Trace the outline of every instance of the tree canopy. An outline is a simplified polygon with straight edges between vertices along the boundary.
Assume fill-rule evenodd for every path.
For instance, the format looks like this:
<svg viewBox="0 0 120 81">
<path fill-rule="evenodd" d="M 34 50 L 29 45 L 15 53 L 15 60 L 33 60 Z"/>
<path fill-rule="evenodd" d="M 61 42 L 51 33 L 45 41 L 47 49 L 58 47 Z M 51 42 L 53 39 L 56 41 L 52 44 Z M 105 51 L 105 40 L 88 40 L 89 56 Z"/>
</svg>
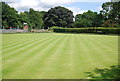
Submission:
<svg viewBox="0 0 120 81">
<path fill-rule="evenodd" d="M 24 19 L 26 16 L 26 19 L 25 19 L 29 26 L 33 29 L 42 29 L 44 25 L 43 21 L 43 17 L 46 12 L 42 11 L 41 12 L 39 11 L 35 11 L 35 10 L 31 8 L 30 7 L 29 12 L 27 12 L 21 13 L 25 15 Z"/>
<path fill-rule="evenodd" d="M 0 2 L 2 3 L 2 25 L 7 27 L 8 26 L 14 26 L 12 27 L 17 26 L 17 21 L 18 21 L 17 17 L 18 17 L 17 11 L 13 8 L 12 8 L 4 2 Z"/>
<path fill-rule="evenodd" d="M 78 27 L 76 28 L 83 27 L 119 27 L 120 25 L 120 4 L 119 6 L 120 2 L 120 1 L 118 2 L 106 2 L 102 4 L 102 11 L 101 9 L 100 13 L 98 13 L 88 10 L 88 12 L 84 12 L 83 14 L 77 14 L 75 18 L 74 27 Z"/>
<path fill-rule="evenodd" d="M 46 12 L 44 11 L 35 11 L 34 9 L 30 8 L 29 11 L 22 12 L 18 13 L 19 12 L 15 9 L 11 7 L 7 4 L 5 2 L 1 2 L 2 4 L 2 26 L 7 27 L 16 27 L 23 28 L 23 23 L 27 23 L 29 27 L 29 28 L 36 29 L 42 29 L 44 25 L 43 21 L 43 17 Z"/>
<path fill-rule="evenodd" d="M 74 19 L 73 12 L 70 10 L 69 10 L 66 8 L 59 6 L 58 7 L 52 8 L 45 14 L 44 19 L 45 28 L 52 27 L 52 26 L 65 27 L 71 27 L 71 25 L 73 22 L 73 17 Z"/>
<path fill-rule="evenodd" d="M 102 9 L 100 12 L 103 16 L 104 17 L 104 21 L 103 25 L 106 26 L 110 27 L 119 26 L 120 24 L 120 4 L 119 6 L 120 2 L 120 1 L 118 2 L 107 2 L 102 4 L 103 11 Z"/>
<path fill-rule="evenodd" d="M 102 22 L 102 15 L 97 13 L 98 12 L 94 12 L 89 10 L 88 11 L 83 13 L 84 14 L 77 14 L 75 18 L 75 22 L 74 25 L 79 28 L 80 27 L 93 27 L 100 26 L 101 22 Z M 101 18 L 99 18 L 100 16 Z"/>
<path fill-rule="evenodd" d="M 4 27 L 16 27 L 23 28 L 23 23 L 27 23 L 30 29 L 43 29 L 43 28 L 47 29 L 49 27 L 56 26 L 66 28 L 72 28 L 91 27 L 119 27 L 120 25 L 120 1 L 118 2 L 106 2 L 102 4 L 102 10 L 99 12 L 94 12 L 90 10 L 87 11 L 82 14 L 77 14 L 75 17 L 75 21 L 73 21 L 74 16 L 72 11 L 64 7 L 59 6 L 52 8 L 46 12 L 44 11 L 37 11 L 31 8 L 27 11 L 22 12 L 18 12 L 15 8 L 10 7 L 7 3 L 3 2 L 0 2 L 1 5 L 2 3 L 2 6 L 0 6 L 1 9 L 0 10 L 2 13 L 2 20 L 1 19 L 0 21 L 2 21 L 2 25 Z"/>
</svg>

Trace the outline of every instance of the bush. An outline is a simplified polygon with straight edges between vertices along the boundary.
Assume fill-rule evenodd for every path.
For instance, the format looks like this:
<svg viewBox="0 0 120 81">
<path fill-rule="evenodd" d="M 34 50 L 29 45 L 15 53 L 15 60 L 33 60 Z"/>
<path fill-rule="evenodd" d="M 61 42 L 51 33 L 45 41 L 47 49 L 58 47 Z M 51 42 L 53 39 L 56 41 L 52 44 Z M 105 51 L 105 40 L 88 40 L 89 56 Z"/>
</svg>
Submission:
<svg viewBox="0 0 120 81">
<path fill-rule="evenodd" d="M 63 27 L 53 26 L 48 29 L 51 31 L 52 31 L 56 28 L 61 28 Z"/>
<path fill-rule="evenodd" d="M 60 33 L 92 33 L 105 34 L 120 34 L 120 28 L 53 28 L 53 32 Z"/>
<path fill-rule="evenodd" d="M 120 66 L 118 65 L 112 65 L 114 66 L 110 66 L 110 68 L 104 68 L 102 69 L 96 68 L 91 72 L 84 72 L 86 73 L 88 78 L 90 79 L 120 79 Z M 108 81 L 110 80 L 106 80 L 104 81 Z M 92 80 L 95 81 L 97 80 Z M 99 80 L 102 81 L 104 80 Z M 116 80 L 112 80 L 114 81 Z"/>
</svg>

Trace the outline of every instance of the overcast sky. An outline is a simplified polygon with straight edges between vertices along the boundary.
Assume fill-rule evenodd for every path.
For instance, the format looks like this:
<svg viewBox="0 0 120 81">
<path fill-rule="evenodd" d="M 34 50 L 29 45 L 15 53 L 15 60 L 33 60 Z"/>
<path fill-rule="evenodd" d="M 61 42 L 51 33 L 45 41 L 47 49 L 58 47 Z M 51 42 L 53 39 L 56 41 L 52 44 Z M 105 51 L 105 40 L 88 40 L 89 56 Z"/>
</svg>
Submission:
<svg viewBox="0 0 120 81">
<path fill-rule="evenodd" d="M 7 2 L 11 7 L 13 7 L 20 12 L 27 11 L 30 9 L 28 8 L 33 8 L 35 10 L 43 11 L 47 11 L 51 8 L 55 7 L 56 6 L 63 6 L 73 11 L 74 15 L 79 14 L 80 14 L 89 10 L 90 10 L 98 12 L 102 9 L 101 7 L 102 3 L 110 1 L 111 0 L 0 0 L 1 1 Z"/>
</svg>

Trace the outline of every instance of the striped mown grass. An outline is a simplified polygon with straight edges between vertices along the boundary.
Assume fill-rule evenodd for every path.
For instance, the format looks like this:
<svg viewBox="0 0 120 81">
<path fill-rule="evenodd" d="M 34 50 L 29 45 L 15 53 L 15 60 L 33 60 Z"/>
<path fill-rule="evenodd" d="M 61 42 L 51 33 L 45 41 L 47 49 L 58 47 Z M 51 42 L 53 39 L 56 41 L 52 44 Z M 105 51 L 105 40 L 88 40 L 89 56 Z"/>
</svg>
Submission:
<svg viewBox="0 0 120 81">
<path fill-rule="evenodd" d="M 99 35 L 79 34 L 68 34 L 50 33 L 39 33 L 35 34 L 3 34 L 3 79 L 83 79 L 87 78 L 85 72 L 91 71 L 95 69 L 96 68 L 104 68 L 109 67 L 112 65 L 117 65 L 118 61 L 118 36 L 103 35 Z"/>
<path fill-rule="evenodd" d="M 0 81 L 2 78 L 2 34 L 0 34 Z"/>
</svg>

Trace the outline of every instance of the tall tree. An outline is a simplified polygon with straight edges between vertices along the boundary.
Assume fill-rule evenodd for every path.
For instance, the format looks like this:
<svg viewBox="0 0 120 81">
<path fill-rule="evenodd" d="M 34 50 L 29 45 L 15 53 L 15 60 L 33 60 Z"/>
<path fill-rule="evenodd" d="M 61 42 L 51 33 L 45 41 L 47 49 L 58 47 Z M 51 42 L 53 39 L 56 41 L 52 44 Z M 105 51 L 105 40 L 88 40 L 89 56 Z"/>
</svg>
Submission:
<svg viewBox="0 0 120 81">
<path fill-rule="evenodd" d="M 101 13 L 104 17 L 105 23 L 104 21 L 104 26 L 111 26 L 109 27 L 113 26 L 117 26 L 117 24 L 120 24 L 120 4 L 119 6 L 120 2 L 120 1 L 118 2 L 107 2 L 102 4 L 102 6 L 103 10 L 99 12 L 101 12 Z"/>
<path fill-rule="evenodd" d="M 102 15 L 97 13 L 98 12 L 94 12 L 89 10 L 88 11 L 83 13 L 84 14 L 77 14 L 75 18 L 75 24 L 74 22 L 75 27 L 79 27 L 77 28 L 82 27 L 93 27 L 100 26 L 100 25 L 102 21 Z M 101 18 L 100 19 L 100 17 L 101 17 Z"/>
<path fill-rule="evenodd" d="M 4 2 L 0 2 L 2 3 L 2 22 L 3 20 L 2 25 L 5 26 L 9 26 L 13 27 L 17 26 L 17 22 L 18 20 L 17 19 L 18 15 L 16 10 L 15 9 L 10 7 L 9 5 Z"/>
<path fill-rule="evenodd" d="M 11 7 L 7 4 L 5 2 L 1 2 L 2 6 L 2 25 L 5 27 L 16 27 L 23 28 L 23 23 L 28 23 L 28 26 L 31 28 L 37 29 L 41 29 L 45 27 L 42 26 L 44 26 L 43 17 L 46 12 L 44 11 L 35 11 L 34 9 L 30 8 L 29 11 L 22 12 L 18 13 L 15 9 Z"/>
<path fill-rule="evenodd" d="M 119 27 L 120 25 L 120 1 L 118 2 L 113 2 L 113 3 L 112 16 L 112 18 L 114 14 L 114 19 L 113 17 L 114 20 L 118 25 Z"/>
<path fill-rule="evenodd" d="M 106 20 L 108 19 L 110 14 L 111 14 L 112 4 L 112 2 L 107 2 L 102 4 L 102 9 L 104 10 L 100 11 L 104 17 L 105 21 Z"/>
<path fill-rule="evenodd" d="M 71 26 L 73 22 L 73 16 L 74 18 L 73 13 L 72 11 L 67 9 L 67 8 L 59 6 L 58 7 L 52 8 L 45 14 L 44 19 L 45 28 L 47 28 L 53 26 L 66 27 L 71 27 Z"/>
<path fill-rule="evenodd" d="M 43 25 L 44 27 L 43 18 L 43 17 L 46 12 L 44 11 L 35 11 L 35 10 L 31 8 L 30 7 L 29 12 L 24 12 L 25 14 L 26 19 L 24 19 L 28 21 L 27 22 L 31 29 L 40 29 L 44 28 Z"/>
<path fill-rule="evenodd" d="M 2 3 L 0 1 L 0 30 L 2 27 Z"/>
</svg>

